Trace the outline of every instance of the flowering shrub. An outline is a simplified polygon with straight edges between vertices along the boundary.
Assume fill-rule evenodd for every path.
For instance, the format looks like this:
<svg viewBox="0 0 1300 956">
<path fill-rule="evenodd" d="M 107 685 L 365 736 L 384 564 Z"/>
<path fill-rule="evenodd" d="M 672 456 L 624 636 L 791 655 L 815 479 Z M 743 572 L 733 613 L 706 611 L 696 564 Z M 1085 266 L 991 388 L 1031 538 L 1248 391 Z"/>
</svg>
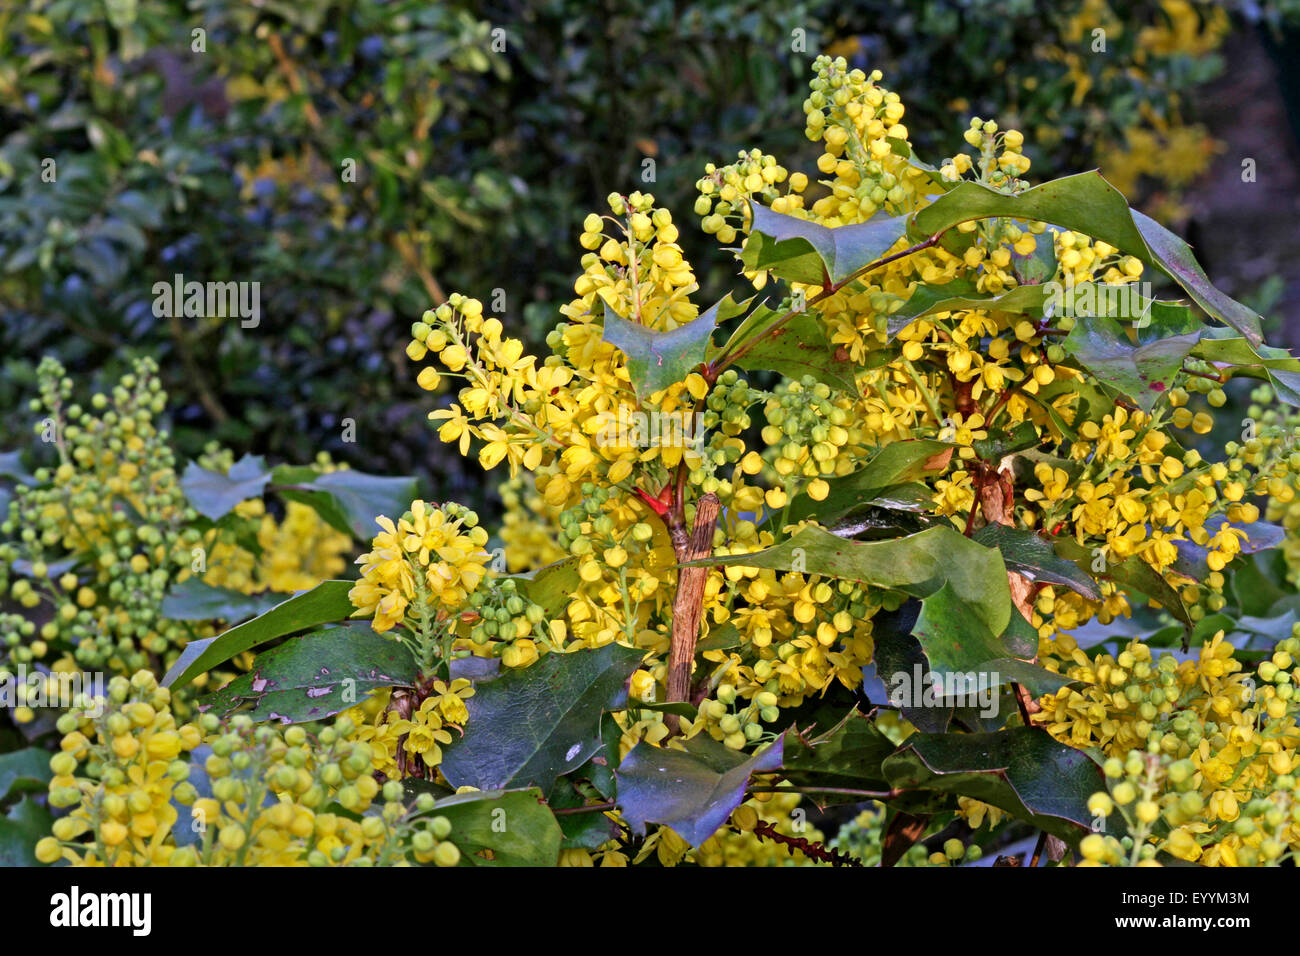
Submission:
<svg viewBox="0 0 1300 956">
<path fill-rule="evenodd" d="M 819 57 L 804 108 L 806 137 L 822 149 L 815 172 L 791 171 L 758 149 L 704 169 L 694 209 L 703 231 L 730 249 L 752 292 L 704 307 L 673 216 L 645 193 L 615 194 L 583 223 L 581 273 L 539 357 L 474 298 L 456 292 L 413 324 L 406 350 L 422 389 L 455 391 L 428 415 L 447 446 L 505 474 L 510 512 L 498 546 L 470 509 L 406 496 L 379 513 L 356 580 L 328 579 L 234 626 L 144 647 L 163 687 L 125 658 L 100 716 L 86 694 L 61 719 L 49 802 L 66 810 L 37 854 L 76 862 L 677 864 L 682 862 L 945 863 L 977 859 L 1000 827 L 1042 834 L 1048 858 L 1097 863 L 1282 863 L 1300 847 L 1295 811 L 1294 639 L 1288 632 L 1249 679 L 1222 632 L 1247 626 L 1236 579 L 1282 536 L 1251 498 L 1291 496 L 1292 457 L 1279 420 L 1210 457 L 1204 441 L 1230 378 L 1258 379 L 1260 406 L 1300 401 L 1300 361 L 1262 343 L 1258 316 L 1212 287 L 1182 240 L 1129 206 L 1096 172 L 1030 185 L 1022 133 L 974 118 L 960 150 L 930 166 L 913 153 L 901 98 L 843 60 Z M 342 533 L 381 478 L 230 460 L 215 450 L 172 494 L 183 546 L 208 534 L 265 518 L 249 502 L 272 490 Z M 878 807 L 830 847 L 807 810 L 870 801 Z M 181 726 L 168 708 L 205 676 L 234 668 L 235 676 L 198 700 L 201 719 Z M 81 553 L 65 541 L 69 515 L 54 513 L 22 543 Z M 1083 650 L 1079 635 L 1151 625 L 1151 640 Z M 14 644 L 36 659 L 67 643 L 57 625 L 40 649 L 23 628 Z M 177 576 L 151 590 L 198 601 L 212 595 Z M 129 538 L 99 561 L 140 564 Z M 327 543 L 298 574 L 332 573 Z M 1155 278 L 1178 284 L 1189 301 L 1155 297 Z M 238 579 L 273 585 L 284 568 Z M 191 782 L 202 746 L 205 790 Z"/>
</svg>

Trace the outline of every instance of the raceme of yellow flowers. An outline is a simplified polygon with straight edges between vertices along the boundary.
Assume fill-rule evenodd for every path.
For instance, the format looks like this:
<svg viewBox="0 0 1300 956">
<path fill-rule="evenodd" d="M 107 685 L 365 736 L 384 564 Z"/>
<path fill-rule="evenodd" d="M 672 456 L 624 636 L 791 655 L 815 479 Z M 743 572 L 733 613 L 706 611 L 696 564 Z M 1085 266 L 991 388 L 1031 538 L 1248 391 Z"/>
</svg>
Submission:
<svg viewBox="0 0 1300 956">
<path fill-rule="evenodd" d="M 372 774 L 370 746 L 350 738 L 353 730 L 347 717 L 312 733 L 300 726 L 255 725 L 246 715 L 225 723 L 208 713 L 196 723 L 178 724 L 171 710 L 171 695 L 148 671 L 139 671 L 129 680 L 118 675 L 109 683 L 108 698 L 71 709 L 60 716 L 61 750 L 51 758 L 50 804 L 71 811 L 55 820 L 53 834 L 37 843 L 36 857 L 47 864 L 61 859 L 80 866 L 287 866 L 408 865 L 412 861 L 453 867 L 461 858 L 446 817 L 427 816 L 435 801 L 429 793 L 409 802 L 396 780 L 381 787 Z M 189 778 L 203 750 L 202 769 L 210 795 L 202 795 Z M 336 803 L 345 813 L 330 811 Z"/>
<path fill-rule="evenodd" d="M 1180 660 L 1168 652 L 1156 657 L 1148 646 L 1133 641 L 1116 656 L 1105 654 L 1089 659 L 1065 633 L 1047 643 L 1045 665 L 1086 684 L 1067 687 L 1043 699 L 1044 709 L 1034 718 L 1059 739 L 1079 748 L 1098 747 L 1105 755 L 1109 792 L 1096 794 L 1088 805 L 1099 823 L 1079 848 L 1087 864 L 1153 865 L 1159 850 L 1183 860 L 1223 866 L 1280 864 L 1300 853 L 1300 792 L 1295 775 L 1300 734 L 1296 721 L 1300 706 L 1295 690 L 1300 637 L 1287 638 L 1249 674 L 1219 631 L 1195 656 Z M 1116 836 L 1127 836 L 1132 844 L 1126 849 Z"/>
</svg>

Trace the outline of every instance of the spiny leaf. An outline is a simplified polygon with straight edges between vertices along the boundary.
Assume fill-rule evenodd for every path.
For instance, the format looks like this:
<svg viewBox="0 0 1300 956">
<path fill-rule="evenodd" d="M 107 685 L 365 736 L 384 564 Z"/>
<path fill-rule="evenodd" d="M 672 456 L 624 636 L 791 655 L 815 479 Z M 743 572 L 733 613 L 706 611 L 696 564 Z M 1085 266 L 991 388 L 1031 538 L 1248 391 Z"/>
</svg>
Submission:
<svg viewBox="0 0 1300 956">
<path fill-rule="evenodd" d="M 892 785 L 904 789 L 922 789 L 972 797 L 1000 808 L 1068 842 L 1076 842 L 1093 820 L 1086 803 L 1091 794 L 1105 789 L 1100 768 L 1083 752 L 1059 743 L 1040 728 L 1016 727 L 994 733 L 954 734 L 913 734 L 899 752 L 884 761 L 883 770 Z"/>
<path fill-rule="evenodd" d="M 644 834 L 647 822 L 667 825 L 692 846 L 699 847 L 720 827 L 743 800 L 752 775 L 759 772 L 773 771 L 780 767 L 783 759 L 783 737 L 749 757 L 726 748 L 705 735 L 686 742 L 687 751 L 658 747 L 641 742 L 624 758 L 617 771 L 618 800 L 623 816 L 634 834 Z"/>
<path fill-rule="evenodd" d="M 453 787 L 471 786 L 484 790 L 536 785 L 549 791 L 557 776 L 572 771 L 589 759 L 601 747 L 600 720 L 603 712 L 620 708 L 626 704 L 626 682 L 645 654 L 614 643 L 598 648 L 548 654 L 529 667 L 512 671 L 479 687 L 477 693 L 466 701 L 470 716 L 463 736 L 446 747 L 440 770 Z"/>
<path fill-rule="evenodd" d="M 215 521 L 233 510 L 236 505 L 247 499 L 260 497 L 271 476 L 262 458 L 245 455 L 224 474 L 201 467 L 195 462 L 190 462 L 183 473 L 180 484 L 187 499 L 197 512 Z"/>
<path fill-rule="evenodd" d="M 354 583 L 342 580 L 330 580 L 284 601 L 260 616 L 228 630 L 216 637 L 190 642 L 162 680 L 162 685 L 177 688 L 182 687 L 199 675 L 262 643 L 326 623 L 344 620 L 355 611 L 347 595 Z"/>
<path fill-rule="evenodd" d="M 410 650 L 397 641 L 375 633 L 367 623 L 356 623 L 295 638 L 258 655 L 250 672 L 242 675 L 200 700 L 200 710 L 213 710 L 225 717 L 239 710 L 256 721 L 277 720 L 285 724 L 321 720 L 361 702 L 378 688 L 414 685 L 418 672 Z"/>
<path fill-rule="evenodd" d="M 863 267 L 881 258 L 906 233 L 907 217 L 876 217 L 866 222 L 833 228 L 778 212 L 757 203 L 751 203 L 753 217 L 750 236 L 758 234 L 774 241 L 768 243 L 761 238 L 745 261 L 746 268 L 771 271 L 779 277 L 814 285 L 822 285 L 823 277 L 809 269 L 808 254 L 813 252 L 825 268 L 825 273 L 832 283 L 838 283 Z"/>
<path fill-rule="evenodd" d="M 1147 216 L 1129 208 L 1126 199 L 1095 170 L 1047 182 L 1014 196 L 999 193 L 979 183 L 964 182 L 913 215 L 913 233 L 926 236 L 939 233 L 961 222 L 997 217 L 1046 222 L 1101 240 L 1164 272 L 1178 283 L 1210 315 L 1235 329 L 1256 347 L 1262 342 L 1259 316 L 1212 286 L 1185 242 Z"/>
<path fill-rule="evenodd" d="M 1032 580 L 1062 585 L 1093 601 L 1101 601 L 1101 593 L 1094 579 L 1074 562 L 1060 556 L 1049 541 L 1032 530 L 1013 528 L 994 523 L 978 530 L 974 536 L 978 542 L 1001 552 L 1009 570 L 1015 571 Z"/>
<path fill-rule="evenodd" d="M 738 304 L 728 295 L 691 322 L 670 331 L 660 331 L 619 316 L 607 307 L 604 319 L 604 339 L 625 353 L 632 385 L 639 398 L 645 398 L 683 380 L 705 361 L 712 334 L 718 323 L 741 313 L 749 302 Z"/>
</svg>

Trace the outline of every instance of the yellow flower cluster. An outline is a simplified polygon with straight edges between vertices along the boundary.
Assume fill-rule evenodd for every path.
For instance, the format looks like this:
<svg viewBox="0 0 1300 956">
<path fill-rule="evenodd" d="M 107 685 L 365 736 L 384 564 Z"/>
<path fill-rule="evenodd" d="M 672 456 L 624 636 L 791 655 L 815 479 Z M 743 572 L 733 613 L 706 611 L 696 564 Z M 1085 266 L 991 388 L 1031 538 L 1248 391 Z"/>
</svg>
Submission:
<svg viewBox="0 0 1300 956">
<path fill-rule="evenodd" d="M 349 738 L 354 728 L 346 717 L 313 733 L 300 725 L 282 729 L 237 716 L 226 725 L 209 713 L 197 723 L 178 724 L 170 709 L 170 695 L 149 672 L 139 671 L 129 681 L 119 676 L 110 681 L 108 700 L 86 701 L 60 717 L 61 749 L 51 760 L 50 806 L 70 811 L 55 821 L 52 835 L 38 842 L 35 854 L 44 863 L 64 860 L 75 865 L 108 866 L 407 865 L 413 862 L 455 865 L 460 856 L 446 818 L 420 816 L 434 801 L 407 807 L 399 784 L 382 789 L 371 774 L 371 747 Z M 188 778 L 201 746 L 207 753 L 202 762 L 208 792 L 202 794 Z M 346 812 L 336 813 L 326 809 L 336 803 Z M 190 808 L 185 820 L 176 805 Z"/>
<path fill-rule="evenodd" d="M 401 626 L 426 631 L 449 614 L 457 613 L 484 578 L 490 557 L 485 550 L 487 531 L 477 526 L 477 515 L 454 503 L 437 508 L 417 499 L 395 525 L 386 515 L 376 518 L 382 530 L 372 541 L 372 550 L 356 559 L 361 568 L 361 578 L 349 593 L 358 617 L 371 617 L 374 630 L 380 634 Z"/>
<path fill-rule="evenodd" d="M 1039 643 L 1044 665 L 1078 682 L 1043 698 L 1035 721 L 1061 741 L 1080 748 L 1096 747 L 1108 757 L 1106 775 L 1116 782 L 1090 806 L 1100 819 L 1108 819 L 1117 805 L 1133 839 L 1126 853 L 1114 836 L 1098 833 L 1081 847 L 1084 858 L 1094 863 L 1155 862 L 1157 850 L 1214 866 L 1276 862 L 1300 850 L 1300 807 L 1295 775 L 1300 734 L 1296 721 L 1300 701 L 1295 692 L 1300 637 L 1287 638 L 1251 673 L 1247 673 L 1220 631 L 1193 656 L 1181 661 L 1168 652 L 1157 657 L 1146 644 L 1130 643 L 1116 657 L 1105 653 L 1091 659 L 1065 633 Z"/>
</svg>

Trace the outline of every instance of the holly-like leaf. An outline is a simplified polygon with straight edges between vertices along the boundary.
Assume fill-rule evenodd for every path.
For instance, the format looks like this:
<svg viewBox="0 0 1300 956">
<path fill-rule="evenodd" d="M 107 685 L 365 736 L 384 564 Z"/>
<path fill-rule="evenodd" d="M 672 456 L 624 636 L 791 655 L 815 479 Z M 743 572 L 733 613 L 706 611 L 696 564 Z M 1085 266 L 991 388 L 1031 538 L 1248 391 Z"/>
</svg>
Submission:
<svg viewBox="0 0 1300 956">
<path fill-rule="evenodd" d="M 275 720 L 288 724 L 321 720 L 359 703 L 376 690 L 397 686 L 414 686 L 418 670 L 409 649 L 397 641 L 375 633 L 367 624 L 353 624 L 296 637 L 258 655 L 250 671 L 200 699 L 199 707 L 227 717 L 239 710 L 257 722 Z"/>
<path fill-rule="evenodd" d="M 708 839 L 743 801 L 753 773 L 774 771 L 781 766 L 784 752 L 784 736 L 751 756 L 733 751 L 702 735 L 687 742 L 685 751 L 654 746 L 645 742 L 640 743 L 624 758 L 617 771 L 618 801 L 624 819 L 634 834 L 644 834 L 648 823 L 667 825 L 692 846 L 698 847 Z"/>
<path fill-rule="evenodd" d="M 557 617 L 568 604 L 581 584 L 581 579 L 578 573 L 578 562 L 576 558 L 570 557 L 523 574 L 509 576 L 518 582 L 522 595 L 542 607 L 548 619 Z"/>
<path fill-rule="evenodd" d="M 39 840 L 49 835 L 54 819 L 50 811 L 31 797 L 23 797 L 0 821 L 0 867 L 38 866 L 39 862 L 35 856 L 35 846 Z"/>
<path fill-rule="evenodd" d="M 1100 590 L 1095 580 L 1074 562 L 1059 555 L 1050 541 L 1031 530 L 1013 528 L 994 523 L 976 531 L 974 538 L 983 545 L 1000 551 L 1009 570 L 1017 572 L 1030 580 L 1062 585 L 1093 601 L 1101 600 Z"/>
<path fill-rule="evenodd" d="M 416 493 L 416 480 L 408 476 L 379 476 L 349 469 L 321 474 L 312 469 L 292 466 L 282 466 L 273 472 L 273 480 L 283 498 L 309 505 L 337 531 L 367 541 L 375 535 L 379 527 L 374 519 L 383 514 L 395 519 L 407 510 Z"/>
<path fill-rule="evenodd" d="M 955 734 L 915 734 L 908 738 L 898 753 L 884 760 L 883 770 L 892 786 L 903 789 L 921 789 L 971 797 L 1000 808 L 1072 844 L 1083 835 L 1093 819 L 1087 808 L 1088 796 L 1106 788 L 1100 769 L 1086 753 L 1059 743 L 1040 728 L 1016 727 L 993 733 Z"/>
<path fill-rule="evenodd" d="M 285 600 L 285 594 L 272 592 L 249 594 L 222 587 L 207 584 L 198 578 L 193 577 L 171 587 L 163 598 L 161 610 L 164 617 L 171 620 L 200 621 L 218 620 L 230 623 L 238 623 L 261 614 Z"/>
<path fill-rule="evenodd" d="M 670 331 L 657 330 L 614 314 L 611 309 L 605 309 L 603 337 L 606 341 L 623 351 L 626 357 L 631 382 L 638 397 L 645 398 L 683 380 L 705 361 L 712 334 L 718 323 L 739 315 L 749 303 L 737 303 L 728 295 L 691 322 Z"/>
<path fill-rule="evenodd" d="M 754 343 L 736 362 L 741 368 L 752 371 L 766 370 L 777 372 L 796 380 L 809 375 L 837 390 L 856 392 L 855 375 L 863 366 L 852 361 L 844 348 L 830 342 L 820 321 L 813 313 L 805 312 L 796 315 L 765 337 L 754 339 Z M 872 353 L 872 366 L 887 361 L 887 349 Z"/>
<path fill-rule="evenodd" d="M 163 686 L 182 687 L 199 675 L 251 648 L 276 638 L 300 632 L 319 625 L 344 620 L 355 611 L 347 595 L 354 582 L 339 580 L 330 580 L 284 601 L 260 616 L 228 630 L 216 637 L 189 642 L 162 681 Z"/>
<path fill-rule="evenodd" d="M 976 675 L 976 670 L 983 662 L 1008 656 L 1006 648 L 1002 646 L 993 632 L 979 616 L 972 614 L 958 595 L 946 581 L 941 588 L 922 599 L 920 613 L 912 632 L 920 644 L 930 665 L 930 672 L 941 675 Z M 961 685 L 958 690 L 969 689 Z"/>
<path fill-rule="evenodd" d="M 472 792 L 441 797 L 425 815 L 432 817 L 443 816 L 453 825 L 449 839 L 461 852 L 460 866 L 489 866 L 554 867 L 558 861 L 563 835 L 557 820 L 544 801 L 541 790 L 529 789 Z M 426 790 L 437 793 L 426 781 L 408 781 L 404 784 L 412 794 Z"/>
<path fill-rule="evenodd" d="M 853 790 L 882 791 L 890 788 L 882 769 L 883 761 L 896 750 L 896 746 L 872 721 L 855 708 L 827 732 L 810 739 L 792 733 L 786 735 L 782 771 L 786 780 L 809 793 L 820 805 L 861 802 L 861 797 L 817 790 L 818 787 Z"/>
<path fill-rule="evenodd" d="M 50 753 L 44 749 L 34 748 L 26 748 L 21 750 L 0 754 L 0 801 L 5 801 L 13 792 L 34 791 L 44 791 L 53 774 L 49 767 Z"/>
<path fill-rule="evenodd" d="M 1228 329 L 1211 329 L 1205 331 L 1191 353 L 1193 357 L 1202 359 L 1223 367 L 1231 367 L 1236 374 L 1263 379 L 1270 382 L 1280 400 L 1294 407 L 1300 407 L 1300 359 L 1295 358 L 1286 350 L 1262 345 L 1257 347 L 1244 338 L 1232 335 Z"/>
<path fill-rule="evenodd" d="M 808 526 L 780 544 L 753 554 L 714 556 L 698 563 L 745 566 L 823 575 L 901 591 L 923 599 L 948 583 L 957 597 L 968 605 L 996 635 L 1002 632 L 1010 619 L 1011 607 L 1005 566 L 1000 554 L 977 543 L 944 525 L 898 539 L 866 542 L 849 541 L 816 526 Z"/>
<path fill-rule="evenodd" d="M 750 234 L 742 260 L 749 270 L 768 270 L 778 277 L 813 285 L 821 285 L 826 275 L 832 283 L 838 283 L 863 267 L 881 258 L 907 231 L 907 217 L 877 217 L 861 223 L 832 228 L 790 215 L 779 213 L 757 203 L 751 203 L 753 217 Z M 814 267 L 814 261 L 824 266 L 824 272 Z"/>
<path fill-rule="evenodd" d="M 1213 287 L 1185 242 L 1147 216 L 1129 208 L 1124 196 L 1094 170 L 1044 183 L 1017 195 L 1007 195 L 975 182 L 964 182 L 914 214 L 911 228 L 915 235 L 936 235 L 962 222 L 998 217 L 1049 223 L 1102 240 L 1158 269 L 1176 281 L 1210 316 L 1232 327 L 1254 345 L 1261 344 L 1260 316 Z"/>
<path fill-rule="evenodd" d="M 601 747 L 600 722 L 602 713 L 626 706 L 626 682 L 645 654 L 614 643 L 598 648 L 548 654 L 529 667 L 512 671 L 479 687 L 477 694 L 466 701 L 469 717 L 464 736 L 446 747 L 440 770 L 453 787 L 473 786 L 484 791 L 538 785 L 549 791 L 557 777 L 583 765 Z"/>
<path fill-rule="evenodd" d="M 232 511 L 237 504 L 247 499 L 260 497 L 271 476 L 262 458 L 246 455 L 231 466 L 227 473 L 209 470 L 192 461 L 186 467 L 180 482 L 181 488 L 190 504 L 203 516 L 215 521 Z"/>
<path fill-rule="evenodd" d="M 1110 317 L 1092 316 L 1077 319 L 1075 326 L 1062 342 L 1062 347 L 1097 378 L 1132 399 L 1145 411 L 1149 412 L 1170 387 L 1184 360 L 1198 341 L 1199 333 L 1193 332 L 1154 339 L 1144 344 L 1133 344 L 1119 323 Z"/>
</svg>

